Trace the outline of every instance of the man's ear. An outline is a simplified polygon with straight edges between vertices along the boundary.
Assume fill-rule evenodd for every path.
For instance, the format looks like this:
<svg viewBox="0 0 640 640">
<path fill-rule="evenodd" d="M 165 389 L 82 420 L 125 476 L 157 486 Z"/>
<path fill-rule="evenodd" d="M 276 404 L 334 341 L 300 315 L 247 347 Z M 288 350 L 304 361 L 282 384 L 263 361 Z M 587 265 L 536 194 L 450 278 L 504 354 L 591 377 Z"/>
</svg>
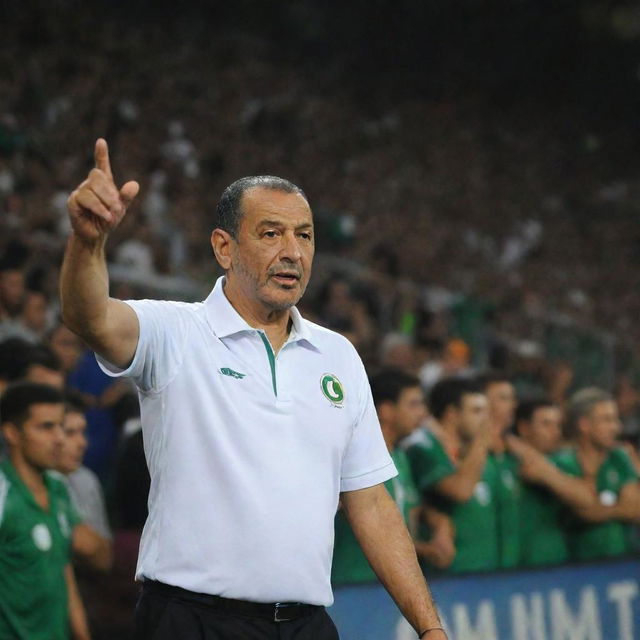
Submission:
<svg viewBox="0 0 640 640">
<path fill-rule="evenodd" d="M 393 421 L 395 414 L 395 404 L 390 401 L 384 401 L 379 405 L 377 410 L 379 415 L 379 419 L 381 423 L 389 424 Z"/>
<path fill-rule="evenodd" d="M 226 231 L 217 227 L 211 234 L 211 245 L 216 259 L 222 268 L 226 271 L 230 269 L 231 265 L 231 247 L 234 240 L 232 236 Z"/>
<path fill-rule="evenodd" d="M 3 422 L 0 426 L 1 433 L 3 438 L 8 445 L 12 446 L 16 446 L 18 442 L 19 434 L 19 428 L 11 422 Z"/>
</svg>

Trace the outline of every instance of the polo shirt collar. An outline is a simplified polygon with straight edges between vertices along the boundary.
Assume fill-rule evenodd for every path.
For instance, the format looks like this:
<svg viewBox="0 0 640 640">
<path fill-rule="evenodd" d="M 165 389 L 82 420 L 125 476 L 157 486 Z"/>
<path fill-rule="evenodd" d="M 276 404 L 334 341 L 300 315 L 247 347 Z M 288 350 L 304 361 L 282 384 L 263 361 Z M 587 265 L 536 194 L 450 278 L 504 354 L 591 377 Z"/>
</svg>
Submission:
<svg viewBox="0 0 640 640">
<path fill-rule="evenodd" d="M 250 326 L 236 310 L 226 297 L 223 289 L 225 277 L 221 276 L 217 280 L 213 289 L 204 302 L 207 320 L 210 326 L 217 337 L 222 338 L 244 331 L 256 331 L 255 327 Z M 296 307 L 291 307 L 290 314 L 292 322 L 292 330 L 287 342 L 305 341 L 319 350 L 319 346 L 313 338 L 312 332 Z"/>
</svg>

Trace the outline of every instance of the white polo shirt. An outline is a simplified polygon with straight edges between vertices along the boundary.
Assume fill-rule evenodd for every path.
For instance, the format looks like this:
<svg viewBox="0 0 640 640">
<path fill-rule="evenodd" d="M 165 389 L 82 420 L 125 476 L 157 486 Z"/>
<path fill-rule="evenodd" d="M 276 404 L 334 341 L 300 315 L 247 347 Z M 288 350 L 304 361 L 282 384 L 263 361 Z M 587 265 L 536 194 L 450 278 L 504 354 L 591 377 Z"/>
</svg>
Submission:
<svg viewBox="0 0 640 640">
<path fill-rule="evenodd" d="M 331 605 L 330 568 L 333 544 L 333 521 L 341 491 L 357 490 L 383 482 L 397 474 L 382 437 L 365 370 L 353 346 L 344 337 L 303 319 L 294 307 L 291 311 L 293 326 L 290 337 L 275 357 L 264 332 L 250 327 L 227 300 L 221 277 L 205 302 L 192 304 L 166 301 L 128 301 L 140 320 L 140 337 L 132 364 L 124 372 L 99 359 L 106 373 L 113 376 L 131 376 L 138 385 L 146 456 L 151 476 L 148 517 L 142 537 L 136 577 L 157 580 L 197 592 L 260 602 L 291 601 Z"/>
</svg>

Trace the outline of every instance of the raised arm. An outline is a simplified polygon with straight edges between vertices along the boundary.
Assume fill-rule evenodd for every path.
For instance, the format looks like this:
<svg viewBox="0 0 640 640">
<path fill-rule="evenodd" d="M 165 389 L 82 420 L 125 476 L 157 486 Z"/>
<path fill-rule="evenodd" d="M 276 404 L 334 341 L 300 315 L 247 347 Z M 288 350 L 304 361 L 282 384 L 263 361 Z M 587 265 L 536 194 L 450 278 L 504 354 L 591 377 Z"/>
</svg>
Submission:
<svg viewBox="0 0 640 640">
<path fill-rule="evenodd" d="M 561 501 L 575 511 L 582 509 L 587 509 L 597 504 L 596 493 L 585 480 L 565 473 L 532 446 L 517 436 L 509 435 L 506 439 L 507 449 L 518 458 L 520 475 L 525 481 L 543 486 L 553 493 Z"/>
<path fill-rule="evenodd" d="M 67 245 L 61 272 L 61 304 L 63 320 L 68 327 L 82 338 L 92 349 L 117 366 L 124 368 L 129 365 L 134 355 L 138 340 L 139 328 L 137 317 L 131 308 L 123 302 L 109 297 L 109 284 L 105 253 L 105 246 L 109 233 L 117 227 L 139 190 L 138 182 L 128 181 L 120 190 L 116 187 L 111 170 L 107 144 L 104 139 L 99 139 L 95 146 L 95 166 L 86 178 L 68 198 L 68 210 L 73 231 Z"/>
<path fill-rule="evenodd" d="M 466 502 L 472 497 L 474 489 L 481 478 L 485 467 L 490 441 L 489 429 L 483 428 L 476 434 L 465 455 L 454 472 L 446 476 L 436 483 L 434 488 L 438 493 L 455 502 L 462 503 Z"/>
<path fill-rule="evenodd" d="M 341 493 L 342 505 L 353 531 L 372 568 L 400 609 L 405 617 L 418 633 L 430 630 L 422 635 L 423 640 L 446 640 L 446 635 L 442 628 L 437 612 L 428 588 L 418 564 L 413 542 L 396 505 L 382 484 L 369 488 Z"/>
</svg>

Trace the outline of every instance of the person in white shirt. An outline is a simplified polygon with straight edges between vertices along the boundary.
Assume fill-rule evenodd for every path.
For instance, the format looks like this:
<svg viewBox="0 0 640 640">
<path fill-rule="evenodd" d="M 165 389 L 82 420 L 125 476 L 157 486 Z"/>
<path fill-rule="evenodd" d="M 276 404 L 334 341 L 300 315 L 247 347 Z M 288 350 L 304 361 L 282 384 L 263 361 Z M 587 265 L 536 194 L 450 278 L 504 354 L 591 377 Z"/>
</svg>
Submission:
<svg viewBox="0 0 640 640">
<path fill-rule="evenodd" d="M 97 477 L 91 470 L 82 465 L 83 457 L 88 445 L 86 436 L 87 422 L 82 398 L 76 393 L 68 390 L 65 394 L 65 413 L 63 421 L 64 436 L 56 469 L 65 476 L 72 503 L 82 520 L 82 524 L 74 529 L 73 542 L 74 552 L 91 568 L 106 572 L 112 568 L 112 537 L 107 515 L 103 490 Z"/>
<path fill-rule="evenodd" d="M 381 435 L 364 368 L 352 345 L 340 335 L 302 319 L 295 306 L 308 284 L 314 252 L 313 217 L 305 194 L 291 182 L 271 176 L 242 178 L 226 188 L 217 207 L 218 220 L 210 241 L 224 273 L 205 302 L 192 304 L 163 301 L 122 301 L 109 298 L 104 244 L 140 189 L 134 181 L 117 188 L 112 176 L 106 142 L 100 138 L 95 147 L 96 167 L 68 199 L 72 231 L 61 272 L 61 303 L 65 323 L 96 351 L 103 370 L 114 376 L 130 375 L 138 386 L 146 454 L 151 478 L 149 504 L 136 575 L 144 584 L 136 615 L 137 638 L 203 640 L 250 638 L 336 639 L 338 634 L 323 607 L 331 604 L 330 569 L 333 540 L 333 519 L 339 500 L 368 560 L 422 640 L 446 638 L 399 511 L 382 484 L 397 473 Z"/>
</svg>

